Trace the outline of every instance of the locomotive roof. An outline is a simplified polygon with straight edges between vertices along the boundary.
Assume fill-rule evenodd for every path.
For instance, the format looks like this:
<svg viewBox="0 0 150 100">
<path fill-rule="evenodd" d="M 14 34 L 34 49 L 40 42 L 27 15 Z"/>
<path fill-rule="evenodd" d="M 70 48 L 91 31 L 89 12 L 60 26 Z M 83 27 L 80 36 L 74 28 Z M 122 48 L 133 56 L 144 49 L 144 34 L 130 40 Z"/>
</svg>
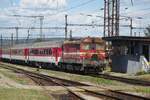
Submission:
<svg viewBox="0 0 150 100">
<path fill-rule="evenodd" d="M 72 40 L 68 40 L 64 41 L 64 44 L 80 44 L 81 43 L 81 39 L 75 40 L 76 39 Z"/>
<path fill-rule="evenodd" d="M 46 42 L 42 42 L 32 43 L 24 44 L 14 45 L 14 46 L 10 48 L 15 49 L 29 48 L 35 48 L 48 47 L 61 47 L 63 43 L 63 41 L 48 41 Z"/>
<path fill-rule="evenodd" d="M 68 40 L 64 41 L 65 44 L 74 44 L 87 43 L 94 43 L 92 42 L 97 43 L 102 43 L 103 45 L 104 42 L 105 41 L 101 39 L 103 38 L 95 37 L 87 37 L 85 38 L 76 39 Z"/>
</svg>

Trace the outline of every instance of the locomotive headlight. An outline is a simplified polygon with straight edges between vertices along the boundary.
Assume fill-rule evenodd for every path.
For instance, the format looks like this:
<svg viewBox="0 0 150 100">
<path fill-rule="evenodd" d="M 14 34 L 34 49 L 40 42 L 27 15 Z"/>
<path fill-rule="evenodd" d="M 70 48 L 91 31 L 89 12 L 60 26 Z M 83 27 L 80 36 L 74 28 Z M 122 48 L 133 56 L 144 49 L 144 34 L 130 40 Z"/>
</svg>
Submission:
<svg viewBox="0 0 150 100">
<path fill-rule="evenodd" d="M 99 58 L 97 54 L 93 54 L 91 57 L 91 63 L 89 64 L 97 66 L 99 65 Z"/>
</svg>

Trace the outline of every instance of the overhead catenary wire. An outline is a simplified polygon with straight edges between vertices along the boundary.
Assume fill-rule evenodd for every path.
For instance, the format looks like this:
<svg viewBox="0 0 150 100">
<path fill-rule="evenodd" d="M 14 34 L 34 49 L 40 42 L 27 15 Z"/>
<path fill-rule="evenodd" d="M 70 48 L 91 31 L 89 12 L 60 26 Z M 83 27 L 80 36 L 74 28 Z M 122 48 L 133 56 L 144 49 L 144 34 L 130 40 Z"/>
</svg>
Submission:
<svg viewBox="0 0 150 100">
<path fill-rule="evenodd" d="M 79 4 L 66 9 L 59 10 L 58 12 L 51 14 L 41 15 L 45 17 L 49 16 L 53 16 L 58 14 L 63 13 L 67 11 L 68 11 L 79 8 L 80 7 L 84 6 L 93 2 L 97 0 L 89 0 L 85 2 Z M 19 17 L 37 17 L 35 16 L 29 16 L 23 15 L 19 15 L 13 14 L 15 15 L 6 15 L 6 16 Z"/>
<path fill-rule="evenodd" d="M 18 22 L 18 23 L 20 27 L 21 23 L 17 17 L 16 19 Z M 14 7 L 13 2 L 12 0 L 11 0 L 9 0 L 12 7 L 13 5 Z M 12 11 L 15 15 L 16 12 L 13 10 Z"/>
<path fill-rule="evenodd" d="M 0 27 L 0 29 L 4 30 L 7 29 L 5 30 L 10 29 L 17 29 L 15 28 L 22 29 L 29 29 L 31 27 Z M 43 27 L 43 29 L 64 29 L 64 27 Z M 40 29 L 40 27 L 33 27 L 30 29 Z"/>
<path fill-rule="evenodd" d="M 27 31 L 28 35 L 27 36 L 26 43 L 29 39 L 30 35 L 30 30 L 31 30 L 33 26 L 31 25 Z M 36 20 L 34 20 L 33 25 L 36 23 Z"/>
</svg>

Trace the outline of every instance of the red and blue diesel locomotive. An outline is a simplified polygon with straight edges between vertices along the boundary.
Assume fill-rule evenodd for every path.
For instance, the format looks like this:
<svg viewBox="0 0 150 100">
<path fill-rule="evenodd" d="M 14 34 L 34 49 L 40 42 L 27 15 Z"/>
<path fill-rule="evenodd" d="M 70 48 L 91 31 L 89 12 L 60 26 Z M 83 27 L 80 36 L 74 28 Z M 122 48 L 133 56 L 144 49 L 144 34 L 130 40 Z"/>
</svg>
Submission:
<svg viewBox="0 0 150 100">
<path fill-rule="evenodd" d="M 21 45 L 17 45 L 12 47 L 6 48 L 1 50 L 1 57 L 3 61 L 7 61 L 11 62 L 28 64 L 33 66 L 37 66 L 36 65 L 43 67 L 41 68 L 56 68 L 62 70 L 75 71 L 88 73 L 91 72 L 95 72 L 95 73 L 103 70 L 105 66 L 105 62 L 106 54 L 104 49 L 105 47 L 105 43 L 102 39 L 94 37 L 86 37 L 88 38 L 76 39 L 61 41 L 62 42 L 58 41 L 42 42 L 30 44 Z"/>
</svg>

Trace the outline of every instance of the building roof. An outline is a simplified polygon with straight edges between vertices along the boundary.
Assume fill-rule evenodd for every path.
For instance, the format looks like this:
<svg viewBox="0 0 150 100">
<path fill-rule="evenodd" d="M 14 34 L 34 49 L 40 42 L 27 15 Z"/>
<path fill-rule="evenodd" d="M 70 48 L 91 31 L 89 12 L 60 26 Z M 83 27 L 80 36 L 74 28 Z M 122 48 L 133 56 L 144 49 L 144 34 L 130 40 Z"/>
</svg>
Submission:
<svg viewBox="0 0 150 100">
<path fill-rule="evenodd" d="M 109 41 L 132 41 L 145 42 L 150 42 L 150 37 L 142 37 L 128 36 L 114 36 L 110 37 L 103 37 L 104 40 Z"/>
</svg>

